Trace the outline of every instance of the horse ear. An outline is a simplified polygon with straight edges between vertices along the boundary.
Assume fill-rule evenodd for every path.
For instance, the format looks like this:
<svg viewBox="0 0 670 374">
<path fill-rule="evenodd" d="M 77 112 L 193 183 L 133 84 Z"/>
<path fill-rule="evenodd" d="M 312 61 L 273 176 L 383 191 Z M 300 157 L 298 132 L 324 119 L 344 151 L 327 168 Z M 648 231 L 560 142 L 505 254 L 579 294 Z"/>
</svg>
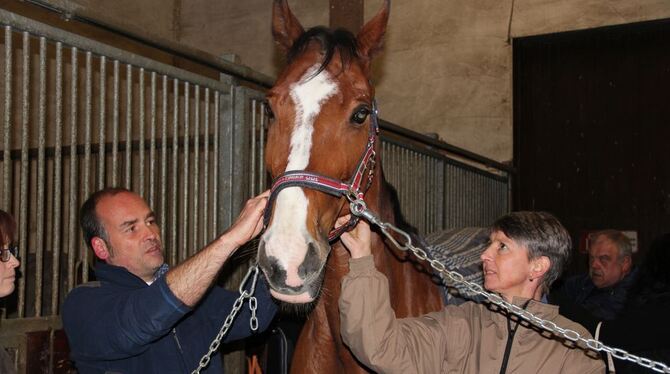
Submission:
<svg viewBox="0 0 670 374">
<path fill-rule="evenodd" d="M 304 30 L 300 23 L 291 11 L 286 0 L 274 0 L 273 5 L 272 30 L 273 36 L 276 42 L 287 52 L 293 44 L 304 31 Z"/>
<path fill-rule="evenodd" d="M 389 16 L 390 4 L 390 0 L 385 0 L 382 9 L 369 21 L 365 24 L 357 36 L 357 51 L 359 55 L 369 61 L 375 54 L 381 50 L 384 36 Z"/>
</svg>

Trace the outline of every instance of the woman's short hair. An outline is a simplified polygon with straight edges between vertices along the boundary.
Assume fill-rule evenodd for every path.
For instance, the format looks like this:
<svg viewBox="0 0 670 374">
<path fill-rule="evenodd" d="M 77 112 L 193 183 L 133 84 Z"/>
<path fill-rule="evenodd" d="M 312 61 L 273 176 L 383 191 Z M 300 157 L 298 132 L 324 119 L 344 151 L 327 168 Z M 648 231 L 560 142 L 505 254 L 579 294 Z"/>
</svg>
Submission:
<svg viewBox="0 0 670 374">
<path fill-rule="evenodd" d="M 521 211 L 508 214 L 497 219 L 491 226 L 491 230 L 503 232 L 509 238 L 528 248 L 529 258 L 531 260 L 544 256 L 550 260 L 550 266 L 543 278 L 542 285 L 545 292 L 562 273 L 570 257 L 572 243 L 570 235 L 558 219 L 549 213 L 545 212 Z"/>
</svg>

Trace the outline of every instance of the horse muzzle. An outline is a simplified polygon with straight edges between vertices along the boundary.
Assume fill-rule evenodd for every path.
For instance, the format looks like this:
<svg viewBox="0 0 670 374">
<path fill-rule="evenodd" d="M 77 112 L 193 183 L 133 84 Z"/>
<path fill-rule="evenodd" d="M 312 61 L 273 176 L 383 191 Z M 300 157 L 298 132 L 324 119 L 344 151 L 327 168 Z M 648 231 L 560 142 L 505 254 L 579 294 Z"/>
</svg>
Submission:
<svg viewBox="0 0 670 374">
<path fill-rule="evenodd" d="M 295 243 L 279 243 L 263 240 L 259 243 L 258 258 L 258 264 L 267 278 L 271 293 L 278 300 L 289 303 L 307 303 L 315 300 L 320 291 L 328 252 L 329 248 L 327 244 L 319 244 L 312 242 L 299 245 Z M 289 247 L 292 253 L 288 252 Z M 301 248 L 305 249 L 295 251 Z"/>
</svg>

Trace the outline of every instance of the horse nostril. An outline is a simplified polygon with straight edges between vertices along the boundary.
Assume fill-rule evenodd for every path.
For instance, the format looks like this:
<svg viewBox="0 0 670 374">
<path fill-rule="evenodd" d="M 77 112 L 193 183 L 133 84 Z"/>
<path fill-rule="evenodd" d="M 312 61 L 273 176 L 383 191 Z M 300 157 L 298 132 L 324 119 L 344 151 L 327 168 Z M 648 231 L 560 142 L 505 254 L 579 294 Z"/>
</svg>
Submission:
<svg viewBox="0 0 670 374">
<path fill-rule="evenodd" d="M 309 243 L 307 252 L 304 259 L 302 263 L 298 268 L 298 274 L 301 278 L 305 279 L 310 275 L 318 271 L 321 267 L 321 261 L 318 255 L 317 246 L 313 243 Z"/>
</svg>

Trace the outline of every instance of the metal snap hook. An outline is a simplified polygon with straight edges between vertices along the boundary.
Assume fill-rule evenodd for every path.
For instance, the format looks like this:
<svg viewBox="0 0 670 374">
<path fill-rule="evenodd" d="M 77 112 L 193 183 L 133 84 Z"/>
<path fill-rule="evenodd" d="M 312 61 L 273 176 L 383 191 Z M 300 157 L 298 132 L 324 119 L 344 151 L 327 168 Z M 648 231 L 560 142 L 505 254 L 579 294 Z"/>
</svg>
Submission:
<svg viewBox="0 0 670 374">
<path fill-rule="evenodd" d="M 246 292 L 250 296 L 254 294 L 257 281 L 259 272 L 259 269 L 257 265 L 252 265 L 249 269 L 247 273 L 240 284 L 239 293 L 242 294 Z M 244 288 L 247 282 L 252 275 L 253 275 L 251 286 L 248 293 Z"/>
<path fill-rule="evenodd" d="M 350 210 L 352 214 L 359 217 L 363 215 L 363 213 L 367 210 L 367 206 L 363 200 L 357 199 L 350 203 Z"/>
</svg>

